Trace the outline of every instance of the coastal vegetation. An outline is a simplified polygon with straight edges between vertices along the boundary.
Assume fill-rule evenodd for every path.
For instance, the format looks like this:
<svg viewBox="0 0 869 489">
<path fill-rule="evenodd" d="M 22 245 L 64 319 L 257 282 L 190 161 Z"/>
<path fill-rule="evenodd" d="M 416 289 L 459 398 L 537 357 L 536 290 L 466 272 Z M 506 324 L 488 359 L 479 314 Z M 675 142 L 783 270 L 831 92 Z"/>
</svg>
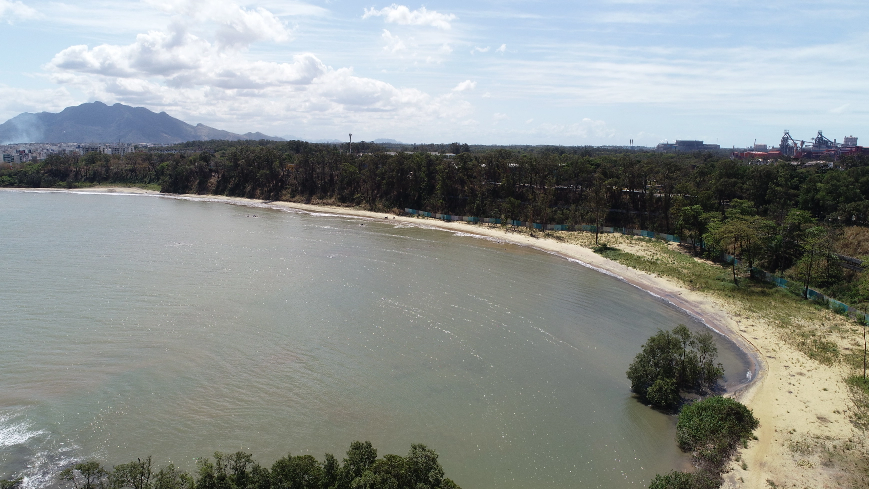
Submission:
<svg viewBox="0 0 869 489">
<path fill-rule="evenodd" d="M 665 475 L 657 475 L 650 484 L 650 489 L 711 489 L 721 487 L 721 474 L 735 449 L 753 437 L 753 431 L 758 427 L 759 423 L 750 410 L 740 403 L 730 398 L 719 396 L 712 396 L 687 405 L 681 411 L 677 424 L 677 442 L 681 450 L 692 453 L 694 461 L 698 468 L 696 472 L 673 471 Z"/>
<path fill-rule="evenodd" d="M 631 382 L 631 390 L 642 399 L 659 408 L 676 408 L 681 402 L 680 391 L 708 391 L 714 389 L 717 382 L 723 375 L 723 367 L 715 362 L 718 353 L 711 332 L 691 333 L 686 326 L 680 324 L 671 331 L 660 330 L 647 341 L 628 369 L 627 376 Z"/>
<path fill-rule="evenodd" d="M 784 448 L 796 468 L 824 467 L 824 475 L 844 486 L 869 487 L 869 466 L 864 438 L 869 425 L 869 389 L 864 378 L 865 326 L 805 298 L 807 286 L 863 310 L 869 310 L 869 272 L 859 260 L 869 256 L 869 159 L 863 156 L 814 164 L 785 160 L 760 166 L 706 153 L 670 155 L 585 148 L 460 148 L 454 158 L 422 152 L 387 154 L 371 144 L 352 156 L 334 146 L 303 143 L 241 143 L 213 142 L 180 146 L 168 152 L 54 157 L 43 162 L 0 168 L 0 186 L 72 188 L 111 184 L 149 186 L 166 192 L 209 194 L 359 207 L 397 213 L 405 207 L 445 213 L 549 223 L 592 224 L 649 230 L 681 236 L 682 245 L 618 233 L 601 235 L 606 243 L 597 243 L 595 233 L 555 231 L 537 232 L 519 227 L 508 230 L 592 248 L 607 259 L 668 279 L 711 298 L 732 314 L 735 330 L 751 341 L 766 341 L 765 360 L 787 370 L 766 387 L 791 396 L 791 384 L 810 377 L 814 388 L 825 393 L 840 381 L 851 397 L 835 406 L 791 408 L 763 421 L 778 428 L 761 438 Z M 720 482 L 722 476 L 700 471 L 689 474 L 677 472 L 657 477 L 651 487 L 699 487 Z M 784 426 L 803 414 L 827 427 L 835 415 L 844 419 L 862 436 L 854 437 L 846 428 L 834 434 L 820 434 L 813 428 Z M 662 406 L 675 401 L 674 390 L 688 390 L 666 375 L 652 392 Z M 751 276 L 751 265 L 801 285 L 789 291 Z M 754 467 L 740 460 L 728 477 L 738 481 L 753 474 Z M 722 252 L 739 258 L 739 262 L 720 262 Z M 817 377 L 819 372 L 833 372 L 830 377 Z M 645 387 L 645 396 L 658 377 Z"/>
<path fill-rule="evenodd" d="M 660 330 L 644 344 L 627 371 L 632 391 L 645 401 L 656 407 L 670 409 L 681 407 L 678 417 L 676 440 L 681 450 L 693 454 L 694 463 L 699 469 L 694 473 L 674 471 L 664 475 L 657 475 L 650 484 L 650 489 L 710 489 L 720 487 L 722 481 L 720 476 L 738 443 L 747 441 L 759 424 L 751 411 L 738 401 L 720 396 L 713 396 L 685 403 L 679 391 L 709 392 L 723 375 L 723 367 L 715 362 L 717 351 L 710 332 L 691 333 L 686 326 L 680 324 L 671 331 Z"/>
<path fill-rule="evenodd" d="M 136 460 L 107 469 L 95 460 L 78 463 L 59 472 L 58 483 L 63 487 L 75 489 L 394 489 L 403 488 L 426 489 L 460 489 L 453 481 L 445 477 L 436 452 L 421 444 L 413 444 L 406 456 L 388 454 L 378 458 L 377 451 L 370 442 L 355 441 L 351 445 L 341 463 L 332 454 L 326 454 L 322 462 L 310 455 L 288 455 L 275 461 L 270 468 L 260 465 L 249 453 L 237 452 L 228 454 L 217 452 L 211 457 L 198 459 L 194 473 L 188 473 L 172 464 L 159 468 L 153 466 L 151 457 Z M 22 484 L 20 480 L 0 481 L 2 489 L 17 489 Z"/>
<path fill-rule="evenodd" d="M 725 251 L 748 264 L 808 285 L 853 306 L 869 308 L 869 277 L 860 265 L 843 268 L 841 255 L 858 259 L 869 254 L 865 244 L 869 222 L 869 156 L 855 156 L 814 164 L 783 160 L 762 166 L 710 153 L 674 154 L 580 147 L 524 147 L 490 148 L 453 144 L 440 149 L 458 153 L 448 156 L 425 151 L 386 151 L 373 143 L 355 143 L 352 155 L 342 146 L 301 142 L 250 141 L 246 142 L 210 141 L 123 155 L 55 155 L 41 162 L 0 167 L 0 186 L 70 188 L 104 184 L 142 185 L 172 193 L 212 194 L 262 199 L 357 206 L 387 211 L 411 208 L 447 214 L 492 217 L 541 223 L 582 224 L 638 229 L 678 235 L 698 254 L 714 257 Z M 730 273 L 736 284 L 744 273 L 734 264 Z"/>
</svg>

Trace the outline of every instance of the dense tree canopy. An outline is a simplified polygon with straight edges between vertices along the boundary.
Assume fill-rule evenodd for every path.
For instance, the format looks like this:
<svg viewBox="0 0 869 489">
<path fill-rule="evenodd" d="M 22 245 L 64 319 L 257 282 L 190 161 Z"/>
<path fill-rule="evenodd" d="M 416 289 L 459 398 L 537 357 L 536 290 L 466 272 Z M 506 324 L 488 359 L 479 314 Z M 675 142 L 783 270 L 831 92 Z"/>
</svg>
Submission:
<svg viewBox="0 0 869 489">
<path fill-rule="evenodd" d="M 646 230 L 679 235 L 698 252 L 703 250 L 714 258 L 724 251 L 744 262 L 816 287 L 837 288 L 838 299 L 853 303 L 869 300 L 855 284 L 861 277 L 846 275 L 846 287 L 831 244 L 843 226 L 869 225 L 869 156 L 850 156 L 836 162 L 812 165 L 786 160 L 757 165 L 709 153 L 665 154 L 604 148 L 528 146 L 493 148 L 457 144 L 386 148 L 368 143 L 355 143 L 352 156 L 346 146 L 300 142 L 208 141 L 119 156 L 90 153 L 84 156 L 58 155 L 37 163 L 0 166 L 0 187 L 70 187 L 99 184 L 149 184 L 171 193 L 215 194 L 264 199 L 331 203 L 383 210 L 410 208 L 455 215 L 468 215 L 557 224 L 589 224 Z M 733 264 L 733 281 L 738 283 L 738 269 Z M 448 156 L 433 151 L 456 153 Z"/>
<path fill-rule="evenodd" d="M 715 363 L 718 351 L 710 332 L 692 333 L 683 325 L 679 325 L 671 331 L 660 330 L 648 340 L 629 367 L 627 376 L 631 382 L 631 390 L 654 406 L 665 408 L 674 408 L 681 402 L 680 391 L 700 391 L 712 389 L 723 375 L 722 365 Z"/>
<path fill-rule="evenodd" d="M 152 466 L 150 457 L 115 466 L 109 471 L 96 461 L 78 463 L 63 470 L 58 478 L 62 486 L 75 489 L 384 489 L 412 488 L 417 489 L 460 489 L 453 481 L 445 477 L 436 452 L 421 444 L 413 444 L 406 457 L 388 454 L 380 458 L 371 443 L 357 441 L 352 443 L 342 463 L 330 454 L 326 454 L 322 463 L 310 455 L 284 456 L 273 463 L 270 469 L 257 463 L 250 454 L 243 452 L 228 454 L 218 452 L 211 458 L 198 459 L 194 475 L 180 470 L 172 464 L 158 469 Z M 20 486 L 20 480 L 0 481 L 4 489 L 14 489 Z"/>
</svg>

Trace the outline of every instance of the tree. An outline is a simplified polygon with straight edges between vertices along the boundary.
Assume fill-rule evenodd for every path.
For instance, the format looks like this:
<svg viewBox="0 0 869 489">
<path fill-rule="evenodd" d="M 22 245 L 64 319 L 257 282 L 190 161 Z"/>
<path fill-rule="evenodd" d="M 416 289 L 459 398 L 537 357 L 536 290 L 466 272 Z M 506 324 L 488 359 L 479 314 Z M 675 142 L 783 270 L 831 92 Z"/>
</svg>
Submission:
<svg viewBox="0 0 869 489">
<path fill-rule="evenodd" d="M 286 489 L 316 489 L 320 488 L 324 477 L 323 468 L 312 455 L 293 456 L 289 455 L 280 459 L 275 462 L 272 467 L 271 474 L 273 486 Z"/>
<path fill-rule="evenodd" d="M 701 241 L 703 236 L 706 231 L 706 227 L 708 222 L 707 216 L 701 205 L 693 205 L 691 206 L 682 207 L 679 213 L 679 228 L 683 230 L 683 236 L 691 240 L 693 253 L 696 255 L 697 251 L 697 244 Z"/>
<path fill-rule="evenodd" d="M 362 476 L 364 472 L 368 470 L 377 459 L 377 451 L 372 445 L 370 441 L 362 442 L 358 441 L 354 441 L 347 452 L 347 456 L 343 461 L 343 465 L 339 473 L 337 484 L 339 489 L 343 489 L 350 488 L 353 481 Z"/>
<path fill-rule="evenodd" d="M 731 263 L 732 273 L 734 284 L 738 285 L 736 270 L 737 258 L 745 259 L 748 263 L 749 268 L 753 267 L 755 259 L 761 254 L 774 234 L 774 226 L 772 222 L 755 216 L 745 216 L 741 214 L 732 214 L 726 221 L 710 223 L 708 235 L 709 241 L 715 242 L 716 248 L 734 257 Z"/>
<path fill-rule="evenodd" d="M 630 366 L 626 374 L 631 382 L 631 390 L 644 400 L 657 407 L 664 408 L 672 408 L 678 405 L 681 400 L 679 394 L 680 390 L 695 390 L 700 391 L 712 389 L 724 373 L 721 365 L 715 363 L 717 352 L 712 336 L 709 332 L 692 333 L 683 325 L 679 325 L 671 331 L 660 330 L 647 341 Z"/>
<path fill-rule="evenodd" d="M 823 226 L 815 226 L 806 230 L 801 244 L 804 251 L 803 255 L 797 263 L 798 273 L 804 283 L 803 292 L 804 298 L 808 298 L 808 292 L 810 283 L 813 277 L 814 268 L 821 259 L 829 259 L 832 253 L 833 242 L 831 232 Z"/>
<path fill-rule="evenodd" d="M 149 489 L 151 486 L 150 482 L 153 474 L 151 469 L 152 463 L 151 457 L 147 457 L 144 461 L 140 459 L 128 463 L 115 466 L 110 478 L 112 486 L 118 488 L 145 489 Z"/>
<path fill-rule="evenodd" d="M 160 469 L 153 477 L 153 489 L 194 489 L 194 480 L 189 474 L 176 468 L 173 463 Z"/>
<path fill-rule="evenodd" d="M 108 472 L 96 461 L 89 461 L 83 463 L 75 464 L 73 467 L 62 470 L 58 477 L 62 481 L 72 485 L 74 489 L 102 489 L 108 486 L 107 481 Z"/>
<path fill-rule="evenodd" d="M 598 244 L 601 227 L 608 212 L 609 206 L 606 189 L 606 182 L 601 174 L 599 173 L 595 175 L 593 186 L 589 190 L 587 204 L 588 211 L 594 223 L 595 233 L 595 244 Z"/>
</svg>

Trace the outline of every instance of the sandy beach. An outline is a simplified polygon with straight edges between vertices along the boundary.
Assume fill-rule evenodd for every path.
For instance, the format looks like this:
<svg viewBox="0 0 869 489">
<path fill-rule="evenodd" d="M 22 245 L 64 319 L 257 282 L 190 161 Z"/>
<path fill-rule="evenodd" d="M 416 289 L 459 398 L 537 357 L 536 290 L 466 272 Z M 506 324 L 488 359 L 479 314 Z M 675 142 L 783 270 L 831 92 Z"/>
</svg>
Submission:
<svg viewBox="0 0 869 489">
<path fill-rule="evenodd" d="M 753 359 L 752 383 L 731 394 L 752 409 L 759 420 L 758 439 L 743 449 L 726 474 L 724 487 L 789 487 L 804 488 L 840 487 L 854 476 L 847 462 L 835 462 L 830 454 L 849 443 L 863 451 L 863 442 L 847 415 L 853 404 L 848 386 L 843 381 L 847 368 L 838 364 L 827 366 L 813 360 L 781 340 L 780 332 L 762 317 L 745 313 L 738 304 L 710 294 L 695 291 L 671 279 L 639 271 L 602 257 L 586 247 L 545 238 L 535 238 L 523 233 L 509 232 L 500 227 L 387 214 L 350 208 L 203 195 L 169 195 L 134 188 L 106 187 L 77 190 L 72 192 L 103 192 L 137 194 L 157 194 L 165 197 L 294 210 L 313 213 L 327 213 L 373 219 L 479 235 L 492 239 L 534 248 L 570 259 L 616 277 L 672 303 L 732 340 Z M 831 313 L 818 311 L 824 321 L 844 323 L 844 319 Z M 816 447 L 801 450 L 804 445 Z"/>
</svg>

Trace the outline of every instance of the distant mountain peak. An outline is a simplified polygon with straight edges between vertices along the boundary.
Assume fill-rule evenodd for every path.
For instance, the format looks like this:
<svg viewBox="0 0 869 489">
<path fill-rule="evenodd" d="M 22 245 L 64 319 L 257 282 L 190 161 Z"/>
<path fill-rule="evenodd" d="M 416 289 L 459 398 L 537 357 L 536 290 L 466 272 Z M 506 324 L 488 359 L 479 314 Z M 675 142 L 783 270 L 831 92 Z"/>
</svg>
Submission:
<svg viewBox="0 0 869 489">
<path fill-rule="evenodd" d="M 36 114 L 22 113 L 0 125 L 0 144 L 17 143 L 54 143 L 69 142 L 106 143 L 110 142 L 170 144 L 188 141 L 217 139 L 224 140 L 239 140 L 260 139 L 283 140 L 277 137 L 268 136 L 258 132 L 254 133 L 238 134 L 213 128 L 200 123 L 194 126 L 168 115 L 165 111 L 157 113 L 143 107 L 133 107 L 118 103 L 111 106 L 99 101 L 66 108 L 58 113 L 41 112 Z"/>
</svg>

